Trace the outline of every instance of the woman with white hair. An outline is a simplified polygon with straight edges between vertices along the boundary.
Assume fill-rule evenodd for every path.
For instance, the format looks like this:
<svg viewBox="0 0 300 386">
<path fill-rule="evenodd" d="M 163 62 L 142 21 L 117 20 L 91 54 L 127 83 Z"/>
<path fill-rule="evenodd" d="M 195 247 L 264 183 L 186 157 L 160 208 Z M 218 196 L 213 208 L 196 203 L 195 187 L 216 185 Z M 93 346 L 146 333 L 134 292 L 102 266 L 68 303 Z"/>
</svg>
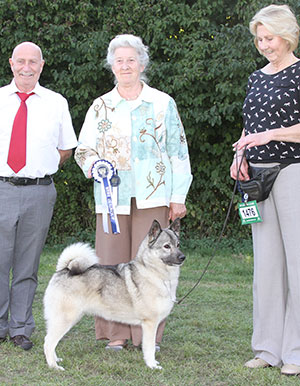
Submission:
<svg viewBox="0 0 300 386">
<path fill-rule="evenodd" d="M 252 347 L 255 357 L 244 364 L 249 368 L 260 368 L 272 366 L 281 367 L 281 373 L 287 375 L 296 375 L 300 373 L 300 210 L 299 190 L 300 192 L 300 62 L 293 52 L 298 47 L 299 27 L 295 16 L 287 5 L 271 5 L 262 9 L 255 15 L 250 23 L 250 30 L 254 37 L 255 44 L 259 52 L 267 59 L 268 63 L 261 69 L 256 71 L 249 77 L 246 96 L 243 108 L 244 128 L 241 138 L 233 146 L 237 151 L 231 167 L 231 177 L 243 181 L 249 180 L 255 168 L 269 168 L 276 165 L 287 166 L 278 174 L 268 198 L 258 203 L 258 209 L 263 220 L 252 225 L 254 256 L 253 307 L 253 326 Z"/>
<path fill-rule="evenodd" d="M 108 44 L 107 63 L 115 76 L 116 86 L 109 92 L 97 98 L 88 111 L 79 138 L 79 144 L 75 153 L 75 159 L 88 179 L 94 176 L 94 195 L 97 219 L 96 232 L 96 250 L 100 264 L 111 265 L 129 261 L 135 257 L 139 246 L 149 230 L 153 220 L 158 220 L 162 227 L 167 227 L 170 221 L 186 215 L 185 199 L 192 180 L 187 143 L 183 127 L 174 100 L 168 95 L 145 84 L 145 71 L 149 62 L 148 49 L 139 37 L 126 34 L 117 36 Z M 130 338 L 135 347 L 141 343 L 141 328 L 103 320 L 96 317 L 96 338 L 110 340 L 106 348 L 119 352 L 127 343 Z M 158 351 L 164 327 L 164 321 L 159 327 L 156 340 Z"/>
</svg>

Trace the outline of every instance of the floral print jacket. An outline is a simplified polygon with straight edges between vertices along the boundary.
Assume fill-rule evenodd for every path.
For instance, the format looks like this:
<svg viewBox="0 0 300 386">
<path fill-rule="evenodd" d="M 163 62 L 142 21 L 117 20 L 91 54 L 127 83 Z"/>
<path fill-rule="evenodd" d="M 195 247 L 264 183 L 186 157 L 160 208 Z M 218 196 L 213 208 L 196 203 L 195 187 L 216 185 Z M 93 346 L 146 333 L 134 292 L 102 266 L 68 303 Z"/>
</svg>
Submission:
<svg viewBox="0 0 300 386">
<path fill-rule="evenodd" d="M 96 99 L 88 111 L 79 138 L 79 144 L 75 152 L 75 159 L 87 177 L 90 169 L 94 162 L 100 159 L 104 159 L 112 163 L 121 180 L 118 190 L 118 199 L 115 213 L 122 214 L 130 214 L 130 205 L 131 197 L 135 197 L 138 209 L 165 206 L 169 206 L 169 202 L 184 203 L 192 180 L 191 170 L 185 133 L 174 100 L 168 95 L 143 83 L 143 89 L 137 100 L 127 101 L 120 96 L 116 87 L 106 94 Z M 101 190 L 101 183 L 94 182 L 94 194 L 96 209 L 96 213 L 106 213 L 106 208 L 102 205 Z"/>
</svg>

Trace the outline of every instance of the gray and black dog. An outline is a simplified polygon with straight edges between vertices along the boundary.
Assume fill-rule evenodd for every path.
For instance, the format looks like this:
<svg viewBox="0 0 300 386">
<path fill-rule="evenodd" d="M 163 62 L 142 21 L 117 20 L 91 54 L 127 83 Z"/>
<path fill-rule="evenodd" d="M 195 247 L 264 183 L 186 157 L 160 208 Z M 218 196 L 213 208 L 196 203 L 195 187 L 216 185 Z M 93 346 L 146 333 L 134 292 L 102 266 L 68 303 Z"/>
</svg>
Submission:
<svg viewBox="0 0 300 386">
<path fill-rule="evenodd" d="M 131 262 L 112 266 L 103 266 L 99 264 L 95 252 L 89 245 L 80 243 L 71 245 L 64 250 L 59 258 L 55 272 L 49 283 L 44 296 L 44 313 L 47 329 L 44 345 L 44 351 L 49 367 L 63 370 L 65 369 L 57 364 L 60 360 L 56 355 L 55 348 L 64 335 L 86 314 L 96 315 L 112 321 L 142 326 L 143 335 L 142 342 L 143 357 L 147 366 L 153 369 L 161 369 L 155 358 L 155 343 L 156 333 L 159 323 L 169 315 L 176 300 L 176 290 L 178 283 L 180 267 L 185 259 L 184 255 L 179 249 L 180 219 L 176 219 L 168 228 L 163 229 L 155 219 L 148 233 L 140 246 L 136 257 Z"/>
</svg>

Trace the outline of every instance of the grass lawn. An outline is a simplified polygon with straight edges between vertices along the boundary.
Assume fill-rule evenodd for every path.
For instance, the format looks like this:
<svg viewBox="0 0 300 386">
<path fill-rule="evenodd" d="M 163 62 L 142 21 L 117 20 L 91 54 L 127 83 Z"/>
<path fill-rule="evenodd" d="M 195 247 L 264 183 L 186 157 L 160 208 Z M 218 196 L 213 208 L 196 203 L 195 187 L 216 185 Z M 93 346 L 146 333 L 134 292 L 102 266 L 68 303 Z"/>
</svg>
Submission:
<svg viewBox="0 0 300 386">
<path fill-rule="evenodd" d="M 55 269 L 57 258 L 63 247 L 46 248 L 42 256 L 39 273 L 39 284 L 34 303 L 34 314 L 37 327 L 32 337 L 35 347 L 26 353 L 7 342 L 0 345 L 0 385 L 133 385 L 137 386 L 208 385 L 228 386 L 257 385 L 300 385 L 299 377 L 281 377 L 279 368 L 271 368 L 255 370 L 248 369 L 243 366 L 244 362 L 252 357 L 250 344 L 252 329 L 252 273 L 253 261 L 250 242 L 236 242 L 224 240 L 204 277 L 199 285 L 180 305 L 176 305 L 168 319 L 160 352 L 156 355 L 164 370 L 152 370 L 146 367 L 142 358 L 142 352 L 132 346 L 120 353 L 112 353 L 104 351 L 105 341 L 95 341 L 93 316 L 84 317 L 63 339 L 57 347 L 57 354 L 63 358 L 64 373 L 48 369 L 43 354 L 43 341 L 45 334 L 42 300 L 46 286 Z M 206 264 L 214 247 L 214 242 L 209 240 L 184 242 L 182 249 L 187 258 L 182 270 L 177 295 L 178 300 L 188 291 L 197 280 Z"/>
</svg>

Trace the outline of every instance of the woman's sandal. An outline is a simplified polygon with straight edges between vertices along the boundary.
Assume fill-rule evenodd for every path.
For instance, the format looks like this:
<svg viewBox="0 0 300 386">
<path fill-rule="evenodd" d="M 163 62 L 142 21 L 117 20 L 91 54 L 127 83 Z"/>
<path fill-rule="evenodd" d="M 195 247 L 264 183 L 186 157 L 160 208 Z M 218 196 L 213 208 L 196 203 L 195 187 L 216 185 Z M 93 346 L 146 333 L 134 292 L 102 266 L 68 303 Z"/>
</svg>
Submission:
<svg viewBox="0 0 300 386">
<path fill-rule="evenodd" d="M 124 340 L 126 341 L 122 344 L 114 345 L 110 344 L 110 343 L 106 345 L 105 349 L 108 350 L 115 351 L 117 351 L 115 352 L 120 351 L 127 346 L 127 340 Z"/>
</svg>

